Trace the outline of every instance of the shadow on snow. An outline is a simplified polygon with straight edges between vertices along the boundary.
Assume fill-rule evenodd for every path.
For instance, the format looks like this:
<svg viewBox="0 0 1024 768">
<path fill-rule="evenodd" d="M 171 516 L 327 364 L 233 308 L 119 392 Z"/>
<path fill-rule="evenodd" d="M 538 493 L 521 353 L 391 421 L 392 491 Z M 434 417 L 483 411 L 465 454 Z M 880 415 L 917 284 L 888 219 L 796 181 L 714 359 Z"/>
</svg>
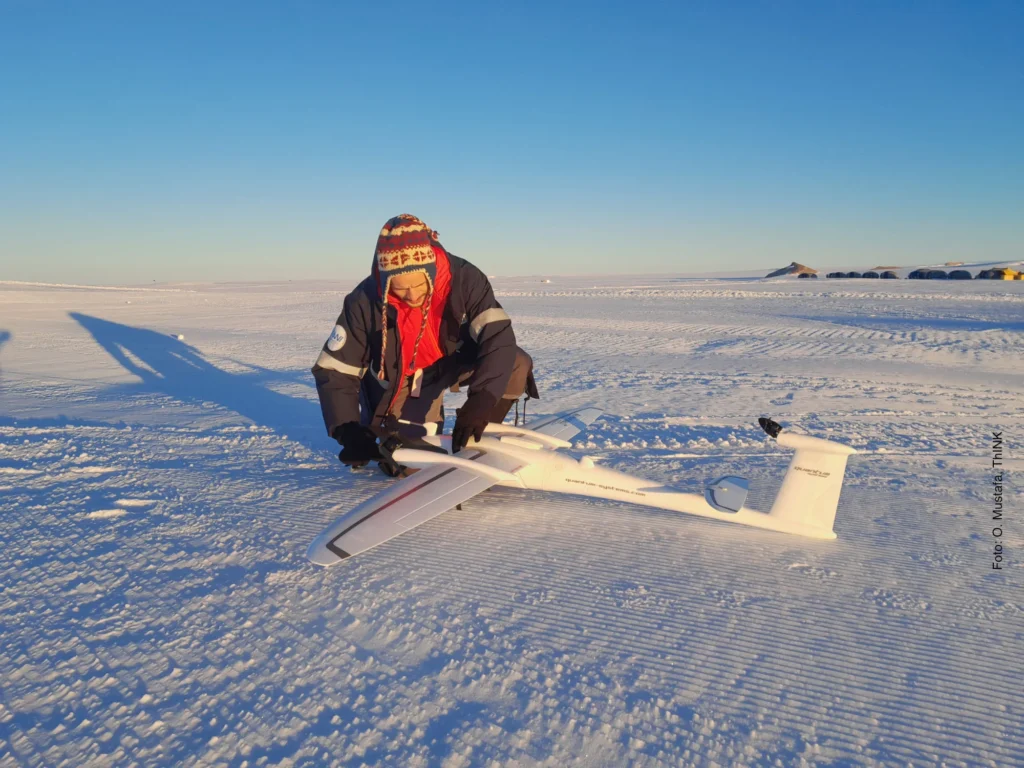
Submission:
<svg viewBox="0 0 1024 768">
<path fill-rule="evenodd" d="M 128 371 L 141 379 L 144 391 L 167 395 L 184 402 L 197 404 L 213 402 L 239 414 L 254 423 L 293 437 L 311 446 L 316 443 L 320 432 L 321 416 L 315 403 L 275 392 L 263 385 L 264 377 L 227 373 L 207 361 L 197 349 L 177 339 L 156 331 L 133 327 L 73 312 L 69 315 L 92 335 L 96 342 Z"/>
</svg>

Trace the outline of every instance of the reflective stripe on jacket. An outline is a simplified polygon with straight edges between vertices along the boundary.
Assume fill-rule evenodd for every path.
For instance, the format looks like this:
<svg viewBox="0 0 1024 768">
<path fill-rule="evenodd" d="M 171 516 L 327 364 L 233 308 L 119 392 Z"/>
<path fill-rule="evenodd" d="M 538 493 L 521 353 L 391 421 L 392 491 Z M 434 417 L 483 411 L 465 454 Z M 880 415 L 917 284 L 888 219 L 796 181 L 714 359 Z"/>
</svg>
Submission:
<svg viewBox="0 0 1024 768">
<path fill-rule="evenodd" d="M 401 375 L 399 358 L 401 348 L 394 307 L 389 306 L 387 347 L 385 351 L 385 380 L 381 380 L 376 369 L 380 364 L 382 303 L 373 276 L 364 280 L 345 298 L 342 311 L 331 334 L 312 368 L 327 432 L 331 435 L 339 425 L 352 421 L 379 424 L 387 417 Z M 500 399 L 505 392 L 516 358 L 516 341 L 510 319 L 494 296 L 491 286 L 485 275 L 473 264 L 448 253 L 451 275 L 451 292 L 440 326 L 439 345 L 446 356 L 424 371 L 424 381 L 456 377 L 459 366 L 469 362 L 476 369 L 475 386 Z"/>
</svg>

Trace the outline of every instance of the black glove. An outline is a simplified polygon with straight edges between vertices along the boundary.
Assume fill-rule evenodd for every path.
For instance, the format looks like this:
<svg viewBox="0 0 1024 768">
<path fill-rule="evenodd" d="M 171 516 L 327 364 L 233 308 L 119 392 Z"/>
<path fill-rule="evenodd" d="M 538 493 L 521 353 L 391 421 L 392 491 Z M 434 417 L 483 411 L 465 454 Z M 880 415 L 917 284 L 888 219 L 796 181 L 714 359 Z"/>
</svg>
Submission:
<svg viewBox="0 0 1024 768">
<path fill-rule="evenodd" d="M 343 450 L 339 453 L 339 460 L 348 466 L 362 466 L 372 460 L 380 460 L 382 456 L 378 447 L 375 434 L 367 427 L 355 422 L 348 422 L 336 428 L 332 436 L 343 446 Z"/>
<path fill-rule="evenodd" d="M 490 416 L 498 401 L 490 394 L 484 391 L 472 392 L 463 406 L 457 412 L 455 423 L 452 434 L 452 452 L 457 453 L 466 446 L 471 437 L 481 439 L 487 424 L 490 422 Z"/>
</svg>

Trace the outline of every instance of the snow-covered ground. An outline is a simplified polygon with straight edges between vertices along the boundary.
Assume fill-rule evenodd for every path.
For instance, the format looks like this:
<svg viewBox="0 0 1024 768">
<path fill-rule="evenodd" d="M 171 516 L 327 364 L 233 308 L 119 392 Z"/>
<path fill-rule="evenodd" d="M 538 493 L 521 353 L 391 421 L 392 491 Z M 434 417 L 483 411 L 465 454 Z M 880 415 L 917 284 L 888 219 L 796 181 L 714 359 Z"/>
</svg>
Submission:
<svg viewBox="0 0 1024 768">
<path fill-rule="evenodd" d="M 0 283 L 0 764 L 42 766 L 214 764 L 447 766 L 1024 765 L 1024 513 L 1019 492 L 1007 490 L 1003 571 L 993 571 L 991 432 L 1003 431 L 1007 472 L 1024 466 L 1024 283 L 710 280 L 593 277 L 495 279 L 495 285 L 536 365 L 542 396 L 530 416 L 593 403 L 608 412 L 576 446 L 618 468 L 694 490 L 719 474 L 745 474 L 760 497 L 773 492 L 789 458 L 756 429 L 759 414 L 855 446 L 832 542 L 813 541 L 627 505 L 501 489 L 489 492 L 378 548 L 327 571 L 305 561 L 306 545 L 334 516 L 379 490 L 387 479 L 342 468 L 323 432 L 309 369 L 351 284 L 190 285 L 117 290 Z"/>
</svg>

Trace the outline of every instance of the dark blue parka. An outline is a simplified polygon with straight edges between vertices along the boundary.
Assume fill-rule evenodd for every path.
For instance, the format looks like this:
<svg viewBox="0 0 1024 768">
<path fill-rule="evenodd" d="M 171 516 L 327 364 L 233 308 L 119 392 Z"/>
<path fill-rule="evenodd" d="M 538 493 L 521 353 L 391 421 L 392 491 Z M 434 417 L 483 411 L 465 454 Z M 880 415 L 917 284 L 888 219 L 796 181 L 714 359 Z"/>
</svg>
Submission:
<svg viewBox="0 0 1024 768">
<path fill-rule="evenodd" d="M 401 379 L 400 360 L 401 340 L 398 336 L 396 310 L 389 304 L 384 381 L 379 378 L 383 301 L 377 281 L 371 274 L 346 297 L 335 327 L 312 368 L 328 435 L 347 421 L 380 426 L 386 421 Z M 448 253 L 452 287 L 440 326 L 439 346 L 445 356 L 424 371 L 423 386 L 440 381 L 445 387 L 455 384 L 460 370 L 474 368 L 473 388 L 487 390 L 497 401 L 503 396 L 515 363 L 517 346 L 510 318 L 495 298 L 489 281 L 479 269 L 467 261 Z M 531 377 L 529 386 L 535 394 L 536 388 Z"/>
</svg>

